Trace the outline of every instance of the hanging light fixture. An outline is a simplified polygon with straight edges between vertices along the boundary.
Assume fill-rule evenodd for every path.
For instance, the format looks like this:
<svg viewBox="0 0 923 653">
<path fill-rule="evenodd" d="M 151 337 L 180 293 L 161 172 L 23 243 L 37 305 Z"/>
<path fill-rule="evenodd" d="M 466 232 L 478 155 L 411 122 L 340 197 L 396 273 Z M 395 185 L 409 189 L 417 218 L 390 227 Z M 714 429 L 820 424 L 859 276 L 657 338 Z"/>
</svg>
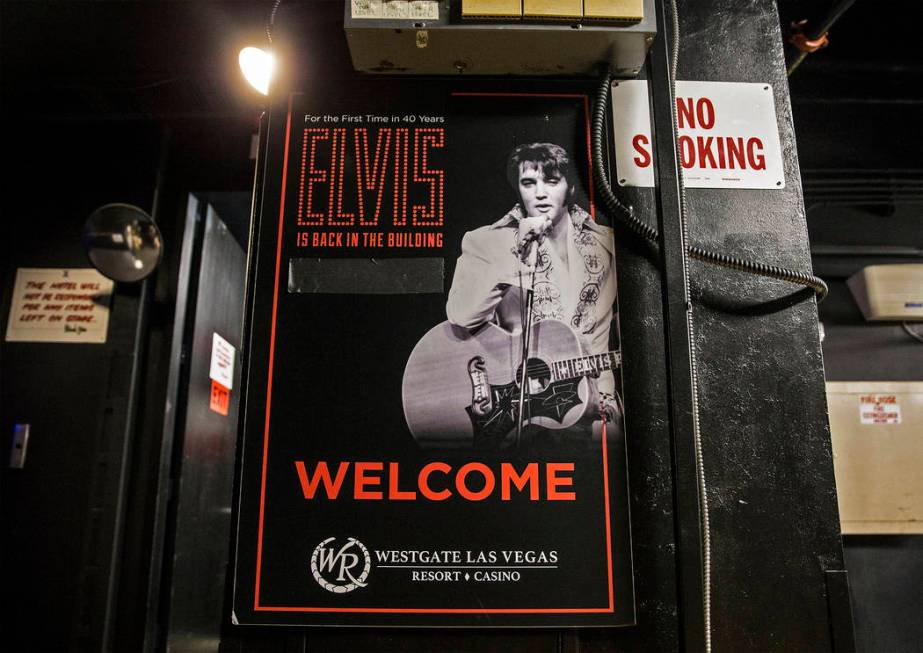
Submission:
<svg viewBox="0 0 923 653">
<path fill-rule="evenodd" d="M 272 36 L 276 14 L 283 0 L 274 0 L 273 6 L 265 26 L 267 45 L 266 49 L 251 46 L 245 47 L 240 51 L 238 59 L 243 75 L 252 86 L 263 95 L 268 95 L 270 85 L 276 69 L 276 59 L 272 52 L 273 44 Z"/>
</svg>

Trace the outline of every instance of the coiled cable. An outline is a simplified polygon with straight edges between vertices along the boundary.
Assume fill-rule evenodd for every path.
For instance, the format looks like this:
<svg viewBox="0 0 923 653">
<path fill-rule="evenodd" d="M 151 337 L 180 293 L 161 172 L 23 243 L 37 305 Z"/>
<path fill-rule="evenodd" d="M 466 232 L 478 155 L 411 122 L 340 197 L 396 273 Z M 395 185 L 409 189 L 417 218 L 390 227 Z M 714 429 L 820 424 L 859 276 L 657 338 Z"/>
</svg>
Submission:
<svg viewBox="0 0 923 653">
<path fill-rule="evenodd" d="M 637 217 L 634 213 L 633 207 L 622 202 L 614 195 L 605 168 L 603 151 L 606 117 L 610 93 L 611 75 L 607 69 L 601 76 L 591 124 L 591 143 L 594 181 L 601 199 L 609 212 L 631 231 L 654 244 L 658 241 L 659 235 L 658 230 Z M 823 301 L 828 292 L 828 285 L 817 276 L 808 273 L 716 252 L 699 247 L 687 245 L 687 252 L 690 257 L 711 264 L 742 272 L 785 281 L 809 287 L 816 293 L 818 302 Z"/>
<path fill-rule="evenodd" d="M 614 195 L 605 170 L 605 163 L 603 157 L 603 146 L 607 111 L 610 91 L 611 75 L 607 69 L 602 74 L 593 113 L 591 128 L 592 169 L 594 181 L 603 202 L 610 213 L 615 216 L 628 228 L 634 233 L 655 244 L 658 239 L 658 231 L 637 217 L 634 213 L 632 205 L 626 206 Z"/>
</svg>

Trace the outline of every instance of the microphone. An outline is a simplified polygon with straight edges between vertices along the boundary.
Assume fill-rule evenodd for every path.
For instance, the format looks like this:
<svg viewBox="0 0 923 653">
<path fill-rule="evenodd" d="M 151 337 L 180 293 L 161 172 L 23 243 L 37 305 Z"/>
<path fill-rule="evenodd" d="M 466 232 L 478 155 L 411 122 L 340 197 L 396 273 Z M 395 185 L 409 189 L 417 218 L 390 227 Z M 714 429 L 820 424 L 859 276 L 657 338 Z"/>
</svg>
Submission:
<svg viewBox="0 0 923 653">
<path fill-rule="evenodd" d="M 551 227 L 551 221 L 549 220 L 539 229 L 530 228 L 520 239 L 516 247 L 513 251 L 521 263 L 534 266 L 537 258 L 538 249 L 535 243 L 540 243 L 550 231 Z"/>
</svg>

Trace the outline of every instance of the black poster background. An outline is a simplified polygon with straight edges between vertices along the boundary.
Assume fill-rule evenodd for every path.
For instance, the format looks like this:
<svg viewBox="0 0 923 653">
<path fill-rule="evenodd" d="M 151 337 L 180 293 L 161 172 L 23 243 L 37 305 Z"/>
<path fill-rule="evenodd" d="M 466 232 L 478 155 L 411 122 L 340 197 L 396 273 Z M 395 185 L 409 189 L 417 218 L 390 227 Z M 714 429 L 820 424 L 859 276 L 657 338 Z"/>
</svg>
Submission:
<svg viewBox="0 0 923 653">
<path fill-rule="evenodd" d="M 456 469 L 468 461 L 482 461 L 496 471 L 501 460 L 520 468 L 530 461 L 546 462 L 528 451 L 487 453 L 475 449 L 459 451 L 421 450 L 406 426 L 401 399 L 402 374 L 411 350 L 428 329 L 445 320 L 445 294 L 321 294 L 288 292 L 289 259 L 442 257 L 445 261 L 444 289 L 449 289 L 464 232 L 496 221 L 518 201 L 504 174 L 507 155 L 517 144 L 542 141 L 562 144 L 571 154 L 581 182 L 576 199 L 586 210 L 594 209 L 589 192 L 588 127 L 589 97 L 581 86 L 565 91 L 516 93 L 506 90 L 395 91 L 396 86 L 370 82 L 332 94 L 294 95 L 270 114 L 265 184 L 251 255 L 250 341 L 244 426 L 234 611 L 238 623 L 533 626 L 633 624 L 634 614 L 624 441 L 618 438 L 557 461 L 574 463 L 574 501 L 530 501 L 526 493 L 501 502 L 498 490 L 486 500 L 406 501 L 387 501 L 389 462 L 400 463 L 400 490 L 416 490 L 417 471 L 429 461 L 444 461 Z M 297 209 L 300 187 L 304 127 L 347 129 L 347 161 L 356 129 L 445 127 L 444 147 L 429 149 L 428 168 L 445 170 L 444 226 L 422 230 L 444 234 L 443 249 L 298 248 L 298 231 L 346 231 L 350 228 L 298 227 Z M 556 552 L 557 564 L 519 570 L 519 581 L 412 581 L 412 569 L 380 567 L 375 553 L 379 550 L 460 551 L 462 564 L 429 565 L 430 571 L 463 566 L 479 552 L 495 552 L 504 567 L 502 551 Z M 316 546 L 331 536 L 338 547 L 355 537 L 370 551 L 372 565 L 365 586 L 340 595 L 326 590 L 313 577 L 310 562 Z M 294 461 L 303 461 L 309 472 L 322 460 L 335 472 L 340 462 L 381 461 L 383 500 L 354 500 L 352 468 L 347 474 L 338 499 L 330 501 L 321 490 L 312 500 L 304 499 Z M 391 225 L 393 193 L 385 192 L 378 231 L 413 229 Z M 304 116 L 359 116 L 362 122 L 305 122 Z M 344 212 L 356 209 L 349 190 L 354 168 L 345 168 Z M 411 184 L 410 204 L 426 202 L 428 185 Z M 401 117 L 399 123 L 369 124 L 367 115 Z M 327 207 L 325 186 L 313 205 Z M 328 164 L 330 154 L 317 154 L 317 168 Z M 422 123 L 422 114 L 444 119 L 441 123 Z M 612 348 L 618 349 L 617 321 L 613 323 Z"/>
</svg>

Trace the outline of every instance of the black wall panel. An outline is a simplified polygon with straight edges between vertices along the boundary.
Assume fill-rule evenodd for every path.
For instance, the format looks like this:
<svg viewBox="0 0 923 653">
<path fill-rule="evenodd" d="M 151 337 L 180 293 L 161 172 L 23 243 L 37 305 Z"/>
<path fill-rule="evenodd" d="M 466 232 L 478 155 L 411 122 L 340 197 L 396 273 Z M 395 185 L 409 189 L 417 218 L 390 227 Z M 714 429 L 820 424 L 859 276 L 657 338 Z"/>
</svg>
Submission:
<svg viewBox="0 0 923 653">
<path fill-rule="evenodd" d="M 128 419 L 128 388 L 134 363 L 139 287 L 115 287 L 106 344 L 0 343 L 0 445 L 4 465 L 0 495 L 2 506 L 2 641 L 14 650 L 99 648 L 106 634 L 106 614 L 114 608 L 107 600 L 120 563 L 113 555 L 117 531 L 119 486 L 128 470 L 123 463 Z M 158 129 L 101 125 L 27 124 L 10 134 L 18 165 L 6 167 L 7 193 L 0 241 L 4 250 L 2 319 L 4 334 L 16 267 L 90 267 L 79 241 L 84 220 L 96 206 L 115 201 L 134 203 L 150 210 L 160 138 Z M 32 425 L 26 464 L 22 470 L 5 469 L 13 423 L 26 422 Z"/>
</svg>

